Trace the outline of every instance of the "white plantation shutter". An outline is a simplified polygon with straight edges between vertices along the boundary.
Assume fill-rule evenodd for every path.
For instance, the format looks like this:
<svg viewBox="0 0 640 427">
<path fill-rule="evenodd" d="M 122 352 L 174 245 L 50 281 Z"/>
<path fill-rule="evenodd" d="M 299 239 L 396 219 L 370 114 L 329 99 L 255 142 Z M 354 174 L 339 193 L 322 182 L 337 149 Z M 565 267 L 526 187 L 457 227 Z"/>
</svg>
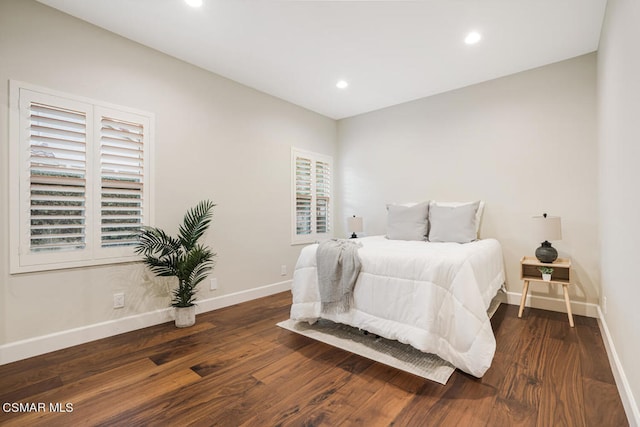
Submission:
<svg viewBox="0 0 640 427">
<path fill-rule="evenodd" d="M 137 241 L 136 234 L 144 222 L 143 211 L 145 177 L 144 156 L 145 125 L 141 123 L 121 120 L 105 115 L 100 115 L 100 198 L 101 202 L 100 211 L 100 240 L 102 248 L 128 246 L 134 245 Z"/>
<path fill-rule="evenodd" d="M 28 113 L 29 171 L 29 250 L 33 252 L 84 249 L 86 245 L 86 172 L 87 158 L 86 154 L 87 118 L 85 111 L 75 111 L 41 103 L 29 101 L 26 106 Z"/>
<path fill-rule="evenodd" d="M 295 201 L 296 235 L 310 235 L 312 232 L 312 172 L 312 160 L 301 156 L 296 156 L 295 161 Z"/>
<path fill-rule="evenodd" d="M 132 247 L 136 242 L 136 233 L 142 225 L 150 223 L 149 183 L 152 115 L 63 94 L 55 94 L 51 91 L 12 81 L 10 87 L 10 150 L 12 159 L 10 175 L 11 203 L 11 273 L 24 272 L 137 260 Z"/>
<path fill-rule="evenodd" d="M 303 243 L 312 242 L 320 238 L 328 237 L 331 232 L 331 207 L 332 199 L 331 172 L 332 162 L 330 157 L 315 153 L 307 152 L 293 148 L 292 153 L 293 191 L 294 196 L 293 205 L 293 218 L 292 243 Z"/>
<path fill-rule="evenodd" d="M 315 176 L 316 188 L 316 232 L 327 234 L 330 230 L 330 204 L 331 182 L 331 170 L 329 162 L 317 161 L 316 164 L 316 172 Z"/>
</svg>

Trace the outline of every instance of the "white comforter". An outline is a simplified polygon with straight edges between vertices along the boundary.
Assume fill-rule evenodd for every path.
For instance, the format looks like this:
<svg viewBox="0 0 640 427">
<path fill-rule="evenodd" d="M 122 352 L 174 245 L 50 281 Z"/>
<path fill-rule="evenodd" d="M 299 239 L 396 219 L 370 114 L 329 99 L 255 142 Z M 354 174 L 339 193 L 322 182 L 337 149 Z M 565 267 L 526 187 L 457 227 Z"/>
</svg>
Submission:
<svg viewBox="0 0 640 427">
<path fill-rule="evenodd" d="M 408 344 L 422 351 L 436 354 L 460 369 L 480 378 L 491 365 L 495 350 L 495 340 L 487 312 L 491 301 L 504 282 L 503 256 L 499 241 L 492 239 L 485 239 L 466 244 L 387 240 L 383 235 L 357 239 L 363 246 L 359 250 L 362 268 L 354 289 L 353 305 L 348 312 L 337 314 L 322 314 L 316 270 L 316 244 L 303 248 L 295 268 L 292 287 L 293 301 L 291 312 L 291 319 L 313 323 L 320 317 L 363 329 L 381 336 Z"/>
</svg>

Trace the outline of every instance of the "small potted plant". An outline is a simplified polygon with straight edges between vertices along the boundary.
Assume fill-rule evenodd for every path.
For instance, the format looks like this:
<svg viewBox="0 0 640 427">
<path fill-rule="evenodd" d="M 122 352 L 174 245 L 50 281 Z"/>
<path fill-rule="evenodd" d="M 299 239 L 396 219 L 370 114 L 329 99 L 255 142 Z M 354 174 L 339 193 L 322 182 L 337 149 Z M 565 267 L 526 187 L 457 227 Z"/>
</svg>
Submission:
<svg viewBox="0 0 640 427">
<path fill-rule="evenodd" d="M 205 279 L 213 267 L 215 254 L 207 247 L 197 242 L 208 229 L 212 216 L 212 210 L 215 204 L 208 200 L 200 202 L 186 213 L 177 237 L 170 236 L 161 229 L 154 227 L 144 227 L 141 231 L 135 252 L 143 256 L 143 261 L 155 275 L 168 277 L 175 276 L 178 280 L 177 287 L 173 290 L 171 304 L 175 309 L 175 327 L 185 327 L 192 326 L 195 322 L 195 310 L 196 286 Z"/>
<path fill-rule="evenodd" d="M 549 281 L 551 280 L 551 276 L 553 272 L 553 268 L 551 267 L 540 267 L 537 269 L 541 272 L 543 280 L 545 281 Z"/>
</svg>

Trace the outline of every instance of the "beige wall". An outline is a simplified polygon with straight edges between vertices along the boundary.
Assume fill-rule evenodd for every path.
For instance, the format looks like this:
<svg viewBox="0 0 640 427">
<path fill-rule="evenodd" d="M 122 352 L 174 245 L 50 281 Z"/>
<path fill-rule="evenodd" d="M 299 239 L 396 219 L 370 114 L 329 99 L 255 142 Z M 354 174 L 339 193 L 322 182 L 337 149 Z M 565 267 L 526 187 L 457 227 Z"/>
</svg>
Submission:
<svg viewBox="0 0 640 427">
<path fill-rule="evenodd" d="M 631 399 L 635 400 L 635 406 L 630 414 L 633 403 L 626 408 L 632 425 L 640 423 L 640 413 L 637 406 L 640 401 L 640 312 L 637 307 L 640 296 L 640 284 L 634 266 L 640 261 L 640 166 L 640 129 L 639 124 L 640 102 L 640 52 L 636 42 L 640 35 L 640 2 L 633 0 L 609 0 L 598 54 L 599 144 L 600 203 L 602 262 L 602 294 L 607 301 L 604 317 L 630 389 Z"/>
<path fill-rule="evenodd" d="M 174 232 L 186 209 L 202 199 L 209 198 L 218 204 L 207 241 L 218 254 L 217 265 L 211 277 L 218 277 L 219 291 L 209 291 L 208 286 L 202 287 L 200 298 L 210 298 L 289 280 L 300 248 L 290 246 L 290 146 L 294 146 L 336 156 L 336 123 L 332 120 L 238 84 L 137 44 L 30 0 L 1 0 L 0 8 L 0 228 L 2 235 L 0 250 L 0 345 L 166 307 L 168 303 L 166 288 L 149 286 L 147 275 L 139 264 L 134 264 L 16 275 L 8 275 L 8 144 L 8 80 L 15 79 L 69 93 L 152 112 L 156 118 L 155 173 L 155 209 L 157 225 Z M 112 308 L 112 293 L 126 292 L 127 307 L 118 311 Z M 289 276 L 280 276 L 281 264 L 289 266 Z"/>
<path fill-rule="evenodd" d="M 364 217 L 365 231 L 369 235 L 385 233 L 386 203 L 429 200 L 486 200 L 486 206 L 481 231 L 481 237 L 495 237 L 503 244 L 508 291 L 521 292 L 522 284 L 519 278 L 519 258 L 532 254 L 539 244 L 530 235 L 530 217 L 546 212 L 562 217 L 563 241 L 553 242 L 561 256 L 571 256 L 575 269 L 577 285 L 570 291 L 573 301 L 598 303 L 599 253 L 597 237 L 596 108 L 596 55 L 592 54 L 540 68 L 340 121 L 338 127 L 340 170 L 342 181 L 341 211 L 339 219 L 356 213 Z M 557 297 L 558 289 L 548 293 L 545 286 L 532 285 L 534 295 Z"/>
</svg>

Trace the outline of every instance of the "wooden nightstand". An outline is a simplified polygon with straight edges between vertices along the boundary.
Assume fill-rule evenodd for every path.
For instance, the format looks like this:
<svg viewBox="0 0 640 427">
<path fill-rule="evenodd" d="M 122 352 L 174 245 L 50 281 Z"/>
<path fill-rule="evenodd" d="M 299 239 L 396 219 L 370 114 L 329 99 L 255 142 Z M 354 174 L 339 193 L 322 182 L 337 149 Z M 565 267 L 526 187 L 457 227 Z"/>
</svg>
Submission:
<svg viewBox="0 0 640 427">
<path fill-rule="evenodd" d="M 562 285 L 567 311 L 570 326 L 574 328 L 574 324 L 568 292 L 567 286 L 571 283 L 571 259 L 559 258 L 552 263 L 541 263 L 537 258 L 524 256 L 521 260 L 521 278 L 524 282 L 522 295 L 518 317 L 521 318 L 523 313 L 526 298 L 528 291 L 530 281 L 549 283 L 557 283 Z M 546 281 L 542 279 L 542 274 L 537 267 L 553 267 L 552 277 L 550 281 Z"/>
</svg>

